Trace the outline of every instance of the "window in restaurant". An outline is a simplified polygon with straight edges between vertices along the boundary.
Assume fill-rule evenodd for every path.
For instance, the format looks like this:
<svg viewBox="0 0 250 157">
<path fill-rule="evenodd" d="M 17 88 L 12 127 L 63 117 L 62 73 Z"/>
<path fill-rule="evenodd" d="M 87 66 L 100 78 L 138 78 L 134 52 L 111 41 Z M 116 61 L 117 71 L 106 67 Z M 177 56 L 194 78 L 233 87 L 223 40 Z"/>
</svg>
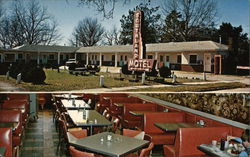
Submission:
<svg viewBox="0 0 250 157">
<path fill-rule="evenodd" d="M 196 64 L 197 62 L 197 55 L 190 55 L 189 60 L 190 64 Z"/>
<path fill-rule="evenodd" d="M 177 55 L 177 63 L 181 64 L 182 61 L 181 56 L 182 55 Z"/>
<path fill-rule="evenodd" d="M 104 61 L 104 55 L 102 55 L 102 59 L 100 60 Z"/>
<path fill-rule="evenodd" d="M 95 60 L 97 60 L 97 55 L 95 55 Z"/>
<path fill-rule="evenodd" d="M 60 59 L 63 60 L 63 55 L 60 55 Z"/>
<path fill-rule="evenodd" d="M 125 61 L 127 61 L 127 56 L 125 56 Z"/>
<path fill-rule="evenodd" d="M 120 61 L 123 61 L 123 55 L 120 56 Z"/>
</svg>

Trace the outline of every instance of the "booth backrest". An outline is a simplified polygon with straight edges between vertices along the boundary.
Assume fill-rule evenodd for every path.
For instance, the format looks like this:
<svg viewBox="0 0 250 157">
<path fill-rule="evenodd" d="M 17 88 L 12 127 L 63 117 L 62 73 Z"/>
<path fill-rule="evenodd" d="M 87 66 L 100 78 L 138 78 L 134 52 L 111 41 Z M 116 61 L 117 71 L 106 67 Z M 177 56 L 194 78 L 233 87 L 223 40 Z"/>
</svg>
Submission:
<svg viewBox="0 0 250 157">
<path fill-rule="evenodd" d="M 141 120 L 141 117 L 135 116 L 134 116 L 128 112 L 131 111 L 156 111 L 156 104 L 152 103 L 147 103 L 143 104 L 139 103 L 125 103 L 123 107 L 124 107 L 123 110 L 123 118 L 126 120 L 134 120 L 132 119 L 140 118 Z"/>
<path fill-rule="evenodd" d="M 145 113 L 144 116 L 144 129 L 145 133 L 149 134 L 156 133 L 165 133 L 165 132 L 154 125 L 154 123 L 158 122 L 161 123 L 184 122 L 185 120 L 185 113 L 179 112 L 161 112 L 159 113 Z"/>
<path fill-rule="evenodd" d="M 198 146 L 202 144 L 207 144 L 211 143 L 212 140 L 215 140 L 220 141 L 222 137 L 223 138 L 226 139 L 227 135 L 231 135 L 232 131 L 231 127 L 205 127 L 203 128 L 182 128 L 178 129 L 177 133 L 174 147 L 175 147 L 176 152 L 175 156 L 181 157 L 184 156 L 194 156 L 205 155 L 204 153 L 197 149 L 197 145 Z"/>
<path fill-rule="evenodd" d="M 110 101 L 111 105 L 115 103 L 143 103 L 143 100 L 135 97 L 128 97 L 130 98 L 124 97 L 112 97 Z"/>
<path fill-rule="evenodd" d="M 18 124 L 15 131 L 14 132 L 15 135 L 17 135 L 21 133 L 22 129 L 22 120 L 21 111 L 17 110 L 0 110 L 0 122 L 17 122 Z"/>
<path fill-rule="evenodd" d="M 26 99 L 24 100 L 29 100 L 29 95 L 27 94 L 8 94 L 8 99 L 11 100 L 15 100 L 13 99 L 19 100 Z"/>
<path fill-rule="evenodd" d="M 5 147 L 6 149 L 5 156 L 8 157 L 12 157 L 12 129 L 10 128 L 0 128 L 0 147 Z"/>
</svg>

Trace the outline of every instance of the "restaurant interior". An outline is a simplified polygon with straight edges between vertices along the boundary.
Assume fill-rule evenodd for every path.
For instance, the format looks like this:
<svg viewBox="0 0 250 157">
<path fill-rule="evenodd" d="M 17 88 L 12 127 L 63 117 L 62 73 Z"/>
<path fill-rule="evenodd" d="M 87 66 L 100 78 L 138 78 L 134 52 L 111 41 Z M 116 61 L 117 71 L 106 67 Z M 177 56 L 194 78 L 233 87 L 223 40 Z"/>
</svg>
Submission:
<svg viewBox="0 0 250 157">
<path fill-rule="evenodd" d="M 53 156 L 92 157 L 150 157 L 159 157 L 163 156 L 168 157 L 191 156 L 238 156 L 243 152 L 247 152 L 247 147 L 233 138 L 240 137 L 249 129 L 249 94 L 173 94 L 163 93 L 159 94 L 118 93 L 21 93 L 2 93 L 0 96 L 0 156 L 11 157 L 26 157 L 30 156 L 43 157 Z"/>
</svg>

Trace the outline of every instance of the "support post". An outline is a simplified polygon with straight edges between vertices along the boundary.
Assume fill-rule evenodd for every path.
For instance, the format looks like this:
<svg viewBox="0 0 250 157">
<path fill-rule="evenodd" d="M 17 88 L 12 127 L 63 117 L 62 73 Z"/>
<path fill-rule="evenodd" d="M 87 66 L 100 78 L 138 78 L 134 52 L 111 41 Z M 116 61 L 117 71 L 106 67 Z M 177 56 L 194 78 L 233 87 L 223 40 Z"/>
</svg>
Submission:
<svg viewBox="0 0 250 157">
<path fill-rule="evenodd" d="M 117 60 L 118 56 L 116 52 L 115 54 L 115 67 L 117 67 Z"/>
</svg>

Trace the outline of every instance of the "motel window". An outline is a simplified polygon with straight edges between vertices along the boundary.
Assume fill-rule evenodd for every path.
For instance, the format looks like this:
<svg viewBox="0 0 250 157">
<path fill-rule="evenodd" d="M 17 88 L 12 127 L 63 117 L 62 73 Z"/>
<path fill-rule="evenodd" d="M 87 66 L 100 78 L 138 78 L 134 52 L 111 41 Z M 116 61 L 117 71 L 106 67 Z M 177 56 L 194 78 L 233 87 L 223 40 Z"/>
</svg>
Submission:
<svg viewBox="0 0 250 157">
<path fill-rule="evenodd" d="M 161 54 L 160 58 L 160 62 L 163 62 L 163 56 Z"/>
<path fill-rule="evenodd" d="M 190 55 L 190 56 L 189 60 L 190 64 L 196 64 L 197 62 L 197 55 Z"/>
<path fill-rule="evenodd" d="M 177 63 L 181 64 L 181 55 L 177 55 Z"/>
<path fill-rule="evenodd" d="M 127 61 L 127 56 L 125 56 L 125 61 Z"/>
<path fill-rule="evenodd" d="M 120 56 L 120 61 L 123 61 L 123 55 Z"/>
<path fill-rule="evenodd" d="M 5 60 L 8 61 L 14 61 L 15 59 L 15 54 L 6 54 L 5 56 Z"/>
<path fill-rule="evenodd" d="M 23 55 L 22 54 L 18 54 L 18 59 L 22 59 L 23 57 Z"/>
<path fill-rule="evenodd" d="M 170 58 L 169 60 L 169 56 L 166 56 L 166 62 L 169 62 Z"/>
<path fill-rule="evenodd" d="M 54 55 L 52 54 L 50 54 L 49 57 L 50 60 L 54 60 Z"/>
<path fill-rule="evenodd" d="M 115 61 L 115 55 L 112 55 L 112 61 Z"/>
<path fill-rule="evenodd" d="M 152 55 L 148 55 L 148 59 L 153 59 L 153 56 Z"/>
</svg>

